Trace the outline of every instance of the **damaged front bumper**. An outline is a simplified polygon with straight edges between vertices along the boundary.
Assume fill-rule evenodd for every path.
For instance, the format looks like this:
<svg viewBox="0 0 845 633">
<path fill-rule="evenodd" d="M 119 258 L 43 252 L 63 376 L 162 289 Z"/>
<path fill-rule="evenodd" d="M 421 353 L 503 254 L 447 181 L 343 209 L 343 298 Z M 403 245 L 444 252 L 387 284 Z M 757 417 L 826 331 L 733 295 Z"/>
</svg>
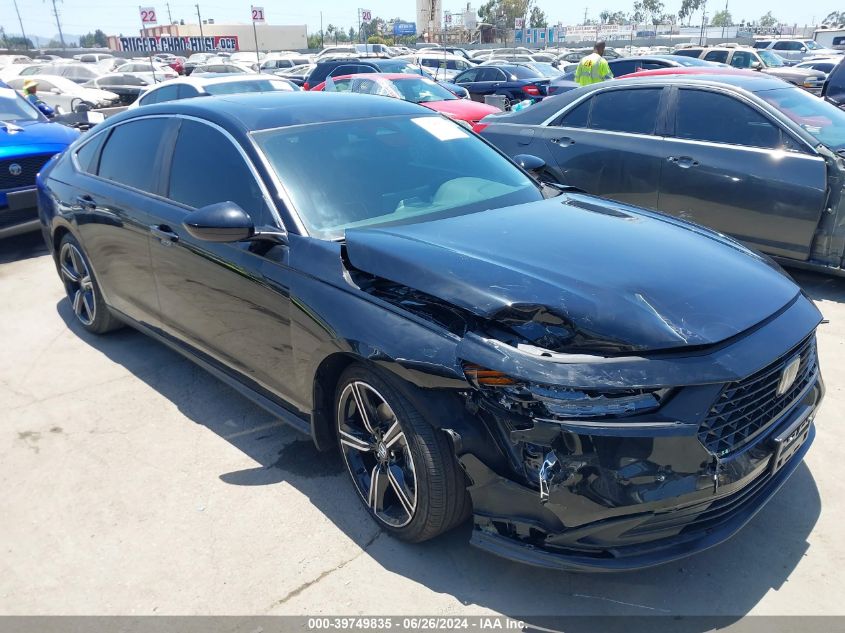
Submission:
<svg viewBox="0 0 845 633">
<path fill-rule="evenodd" d="M 801 462 L 814 437 L 814 416 L 824 394 L 813 332 L 786 349 L 765 367 L 734 380 L 676 387 L 658 410 L 621 418 L 604 420 L 545 418 L 515 402 L 502 390 L 476 393 L 476 414 L 494 434 L 509 466 L 488 463 L 476 453 L 458 443 L 456 453 L 470 481 L 469 489 L 474 509 L 473 545 L 522 563 L 563 570 L 630 570 L 666 563 L 712 547 L 734 535 L 767 503 Z M 778 319 L 736 343 L 741 348 L 750 349 L 779 328 Z M 719 352 L 735 359 L 749 359 L 728 345 Z M 781 317 L 795 324 L 788 311 Z"/>
<path fill-rule="evenodd" d="M 614 571 L 632 570 L 667 563 L 707 549 L 727 540 L 748 523 L 799 466 L 815 435 L 813 417 L 824 390 L 819 378 L 798 405 L 769 433 L 741 453 L 719 463 L 718 474 L 709 467 L 698 473 L 679 474 L 676 469 L 680 438 L 646 438 L 614 444 L 610 457 L 618 466 L 600 465 L 603 456 L 596 456 L 596 465 L 588 466 L 582 456 L 575 457 L 575 469 L 557 476 L 561 481 L 549 483 L 548 500 L 544 504 L 538 491 L 496 474 L 470 453 L 460 456 L 461 463 L 472 483 L 469 488 L 474 508 L 474 530 L 471 543 L 494 554 L 522 563 L 561 570 Z M 558 458 L 558 471 L 573 467 L 573 458 Z M 651 455 L 642 459 L 640 450 L 651 444 Z M 579 436 L 578 441 L 590 440 Z"/>
</svg>

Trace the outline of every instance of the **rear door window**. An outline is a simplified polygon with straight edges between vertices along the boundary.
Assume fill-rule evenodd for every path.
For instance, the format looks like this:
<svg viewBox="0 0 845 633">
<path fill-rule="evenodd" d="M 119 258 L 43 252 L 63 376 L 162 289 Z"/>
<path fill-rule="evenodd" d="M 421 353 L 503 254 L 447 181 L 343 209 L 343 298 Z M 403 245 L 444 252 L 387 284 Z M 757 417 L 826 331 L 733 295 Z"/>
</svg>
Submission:
<svg viewBox="0 0 845 633">
<path fill-rule="evenodd" d="M 619 77 L 636 72 L 639 68 L 637 67 L 643 63 L 632 60 L 615 60 L 609 63 L 611 71 L 615 77 Z"/>
<path fill-rule="evenodd" d="M 699 58 L 703 49 L 695 49 L 691 48 L 689 49 L 681 49 L 675 51 L 671 54 L 688 57 Z"/>
<path fill-rule="evenodd" d="M 726 63 L 728 58 L 728 51 L 724 50 L 713 50 L 706 53 L 703 59 L 707 61 L 722 63 Z"/>
<path fill-rule="evenodd" d="M 157 193 L 158 171 L 153 167 L 158 164 L 157 157 L 168 122 L 164 117 L 135 120 L 116 126 L 112 131 L 103 148 L 100 160 L 99 173 L 100 177 L 150 193 Z"/>
<path fill-rule="evenodd" d="M 753 62 L 756 61 L 756 56 L 749 51 L 734 51 L 730 64 L 732 67 L 745 69 L 746 68 L 750 68 Z"/>
<path fill-rule="evenodd" d="M 503 81 L 506 80 L 506 75 L 501 69 L 493 67 L 480 68 L 477 76 L 476 81 L 483 82 Z"/>
<path fill-rule="evenodd" d="M 456 79 L 456 83 L 468 83 L 476 81 L 476 79 L 481 69 L 471 69 L 464 72 L 458 77 Z"/>
<path fill-rule="evenodd" d="M 773 50 L 796 51 L 800 51 L 803 46 L 800 42 L 790 41 L 782 41 L 774 43 Z"/>
<path fill-rule="evenodd" d="M 588 126 L 589 114 L 592 99 L 586 99 L 564 115 L 559 125 L 566 127 L 585 128 Z"/>
<path fill-rule="evenodd" d="M 682 139 L 774 149 L 782 145 L 780 129 L 756 110 L 732 96 L 709 91 L 690 89 L 680 89 L 678 95 L 675 124 L 675 136 Z"/>
<path fill-rule="evenodd" d="M 593 103 L 588 127 L 592 129 L 641 134 L 653 134 L 656 126 L 662 88 L 648 88 L 646 89 L 628 89 L 610 90 L 595 95 L 592 99 Z"/>
<path fill-rule="evenodd" d="M 79 168 L 84 171 L 91 174 L 97 174 L 99 163 L 100 151 L 106 138 L 108 137 L 108 133 L 103 133 L 97 135 L 91 140 L 84 144 L 76 153 L 76 158 Z"/>
</svg>

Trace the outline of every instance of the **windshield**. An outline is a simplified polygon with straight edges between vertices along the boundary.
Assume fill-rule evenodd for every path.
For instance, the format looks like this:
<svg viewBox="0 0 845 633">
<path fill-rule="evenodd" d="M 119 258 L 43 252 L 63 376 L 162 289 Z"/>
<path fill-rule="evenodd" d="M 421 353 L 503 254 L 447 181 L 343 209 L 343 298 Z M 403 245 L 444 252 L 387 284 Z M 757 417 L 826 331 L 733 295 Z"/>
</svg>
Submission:
<svg viewBox="0 0 845 633">
<path fill-rule="evenodd" d="M 758 50 L 757 52 L 765 64 L 769 67 L 782 67 L 786 65 L 784 59 L 777 54 L 769 50 Z"/>
<path fill-rule="evenodd" d="M 560 70 L 549 63 L 543 62 L 532 62 L 530 65 L 538 71 L 542 76 L 552 78 L 557 77 L 563 74 Z"/>
<path fill-rule="evenodd" d="M 275 79 L 267 79 L 265 80 L 235 81 L 212 84 L 205 87 L 205 90 L 212 95 L 217 95 L 256 92 L 285 91 L 293 91 L 294 87 L 287 81 Z"/>
<path fill-rule="evenodd" d="M 425 78 L 419 78 L 397 79 L 392 81 L 404 100 L 416 103 L 423 103 L 448 100 L 457 100 L 456 96 L 435 82 Z"/>
<path fill-rule="evenodd" d="M 453 70 L 464 70 L 468 68 L 470 64 L 461 59 L 447 58 L 440 59 L 436 58 L 425 58 L 421 59 L 421 65 L 433 68 Z"/>
<path fill-rule="evenodd" d="M 4 90 L 2 95 L 0 95 L 0 121 L 4 122 L 40 120 L 42 118 L 38 111 L 23 99 L 13 92 Z"/>
<path fill-rule="evenodd" d="M 804 42 L 807 49 L 812 50 L 823 50 L 824 47 L 820 46 L 818 43 L 813 40 L 809 40 Z"/>
<path fill-rule="evenodd" d="M 302 220 L 312 235 L 324 239 L 341 239 L 348 228 L 423 221 L 437 217 L 465 214 L 543 199 L 532 181 L 495 150 L 457 124 L 439 115 L 358 119 L 275 129 L 255 133 L 254 137 L 291 199 Z"/>
<path fill-rule="evenodd" d="M 824 145 L 835 151 L 845 149 L 845 112 L 825 101 L 799 88 L 781 88 L 773 90 L 759 92 L 757 95 L 776 108 Z"/>
<path fill-rule="evenodd" d="M 395 59 L 385 60 L 380 59 L 371 61 L 379 68 L 380 72 L 422 75 L 423 73 L 422 68 L 406 60 L 399 60 Z"/>
</svg>

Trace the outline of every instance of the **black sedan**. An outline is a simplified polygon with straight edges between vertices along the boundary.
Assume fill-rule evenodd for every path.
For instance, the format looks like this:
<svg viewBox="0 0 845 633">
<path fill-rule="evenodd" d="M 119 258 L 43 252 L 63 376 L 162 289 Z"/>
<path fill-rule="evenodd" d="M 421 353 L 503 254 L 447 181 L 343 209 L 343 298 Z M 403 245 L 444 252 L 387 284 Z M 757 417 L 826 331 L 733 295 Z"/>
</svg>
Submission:
<svg viewBox="0 0 845 633">
<path fill-rule="evenodd" d="M 475 129 L 510 156 L 529 152 L 545 161 L 543 177 L 593 194 L 651 208 L 702 224 L 733 236 L 787 264 L 845 275 L 845 189 L 845 162 L 845 112 L 803 90 L 767 75 L 726 69 L 714 75 L 684 68 L 672 75 L 656 74 L 612 81 L 567 92 L 518 113 L 485 118 Z"/>
<path fill-rule="evenodd" d="M 373 96 L 298 92 L 184 100 L 142 107 L 109 119 L 44 168 L 37 183 L 43 232 L 80 328 L 100 334 L 127 324 L 172 347 L 311 437 L 320 449 L 339 447 L 354 488 L 378 525 L 408 542 L 429 539 L 474 516 L 473 544 L 514 560 L 561 569 L 632 569 L 677 559 L 725 540 L 746 524 L 798 466 L 814 437 L 813 418 L 823 393 L 814 342 L 820 313 L 793 282 L 769 261 L 717 233 L 641 209 L 537 184 L 523 170 L 464 128 L 418 105 Z M 536 169 L 538 160 L 523 155 L 519 161 Z"/>
<path fill-rule="evenodd" d="M 546 96 L 549 79 L 543 76 L 541 72 L 527 64 L 498 64 L 496 65 L 483 65 L 465 70 L 454 78 L 454 83 L 467 90 L 473 100 L 483 102 L 486 95 L 501 95 L 505 97 L 505 104 L 507 109 L 513 104 L 528 99 L 536 102 Z"/>
</svg>

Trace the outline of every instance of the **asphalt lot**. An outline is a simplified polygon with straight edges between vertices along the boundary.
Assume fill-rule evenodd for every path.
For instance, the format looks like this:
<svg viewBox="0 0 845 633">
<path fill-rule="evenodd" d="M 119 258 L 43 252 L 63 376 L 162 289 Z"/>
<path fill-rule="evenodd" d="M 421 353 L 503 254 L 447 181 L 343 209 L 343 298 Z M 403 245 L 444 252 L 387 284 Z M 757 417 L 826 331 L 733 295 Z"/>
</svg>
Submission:
<svg viewBox="0 0 845 633">
<path fill-rule="evenodd" d="M 818 435 L 805 464 L 748 527 L 728 543 L 682 562 L 647 571 L 607 575 L 578 575 L 543 571 L 497 559 L 468 546 L 469 525 L 422 545 L 407 545 L 379 532 L 362 508 L 336 454 L 319 455 L 305 439 L 172 351 L 129 329 L 98 339 L 76 326 L 52 264 L 37 234 L 0 241 L 0 590 L 0 614 L 483 614 L 530 615 L 623 614 L 644 615 L 845 614 L 842 588 L 845 583 L 845 487 L 841 473 L 840 415 L 845 397 L 845 281 L 800 272 L 796 276 L 830 321 L 819 329 L 821 364 L 829 392 L 817 419 Z"/>
</svg>

